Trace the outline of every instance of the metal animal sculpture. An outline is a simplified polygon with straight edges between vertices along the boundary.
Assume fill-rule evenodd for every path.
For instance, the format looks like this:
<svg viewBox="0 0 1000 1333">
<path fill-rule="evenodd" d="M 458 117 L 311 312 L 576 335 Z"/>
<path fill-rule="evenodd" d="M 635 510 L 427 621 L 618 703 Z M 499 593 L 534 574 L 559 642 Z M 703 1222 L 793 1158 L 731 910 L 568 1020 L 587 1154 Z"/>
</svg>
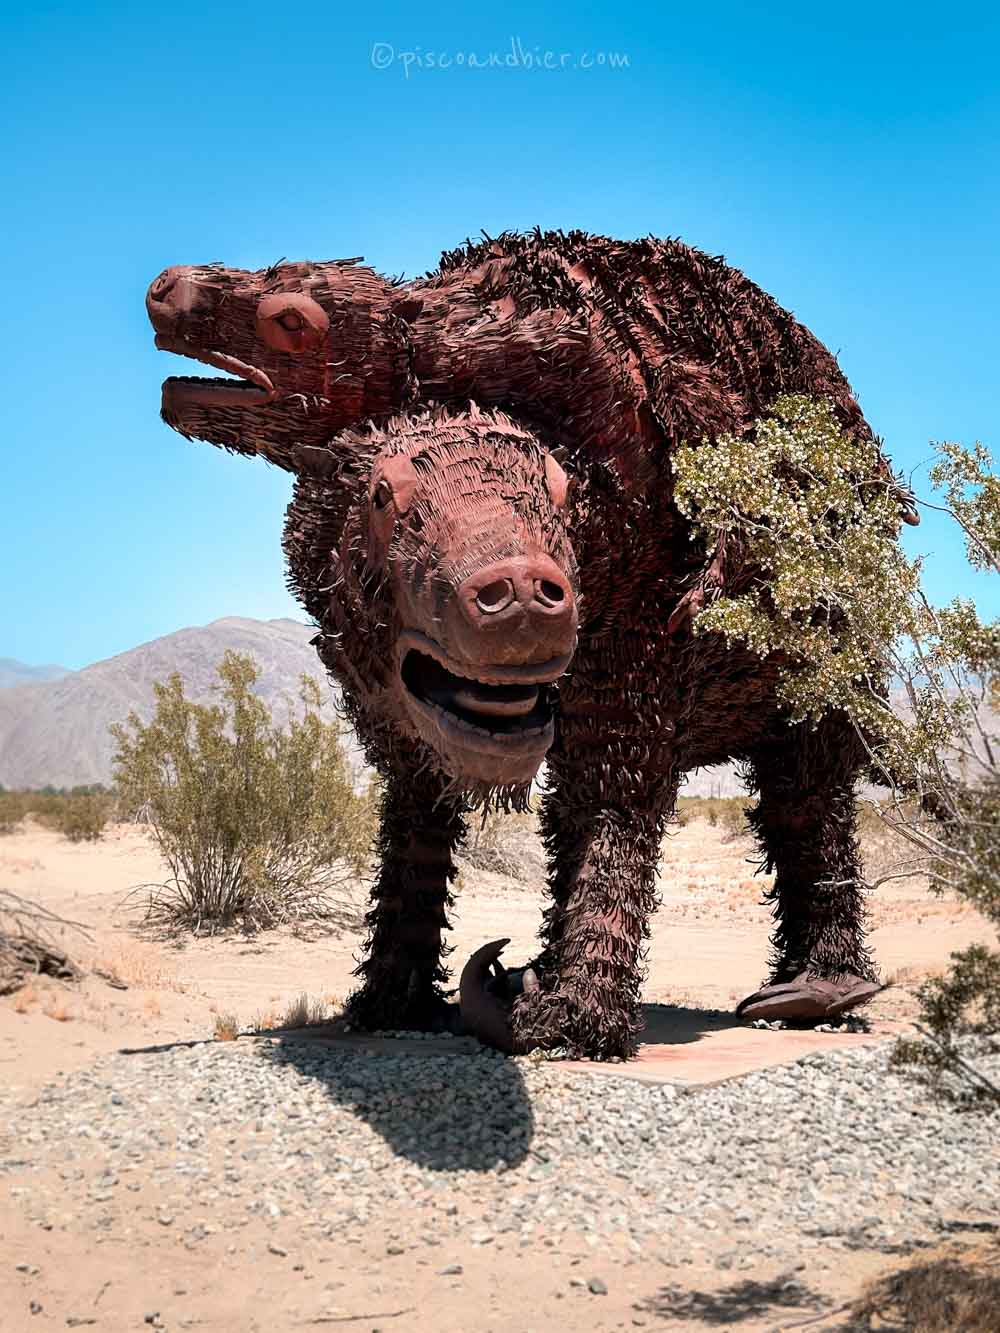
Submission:
<svg viewBox="0 0 1000 1333">
<path fill-rule="evenodd" d="M 152 284 L 146 301 L 160 347 L 239 375 L 240 380 L 167 379 L 162 416 L 177 430 L 244 454 L 261 456 L 298 475 L 284 540 L 292 586 L 316 621 L 318 654 L 338 680 L 369 757 L 385 778 L 377 876 L 353 1017 L 366 1027 L 431 1028 L 452 1023 L 442 962 L 454 861 L 471 804 L 521 802 L 543 758 L 549 769 L 540 822 L 551 869 L 541 951 L 530 967 L 506 973 L 497 960 L 505 940 L 486 945 L 466 965 L 460 987 L 462 1022 L 502 1049 L 561 1046 L 598 1059 L 630 1054 L 639 1028 L 639 993 L 663 831 L 686 771 L 735 758 L 747 764 L 757 801 L 751 820 L 774 878 L 776 924 L 769 981 L 739 1007 L 743 1015 L 825 1020 L 871 998 L 879 986 L 865 943 L 853 791 L 865 755 L 850 723 L 833 713 L 817 729 L 789 725 L 775 702 L 776 665 L 711 635 L 692 635 L 692 612 L 732 576 L 723 552 L 700 554 L 672 500 L 671 450 L 681 441 L 747 430 L 779 393 L 802 392 L 829 397 L 844 430 L 871 433 L 834 358 L 789 313 L 727 264 L 674 241 L 618 242 L 577 232 L 505 236 L 444 255 L 439 272 L 406 285 L 387 281 L 355 262 L 280 265 L 255 273 L 210 266 L 169 268 Z"/>
</svg>

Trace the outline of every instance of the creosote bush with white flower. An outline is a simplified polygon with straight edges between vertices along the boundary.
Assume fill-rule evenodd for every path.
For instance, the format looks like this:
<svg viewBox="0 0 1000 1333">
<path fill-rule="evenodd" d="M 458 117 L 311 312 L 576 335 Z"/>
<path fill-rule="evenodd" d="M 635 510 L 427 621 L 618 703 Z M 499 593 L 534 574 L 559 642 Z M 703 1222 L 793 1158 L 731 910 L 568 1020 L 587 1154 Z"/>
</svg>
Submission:
<svg viewBox="0 0 1000 1333">
<path fill-rule="evenodd" d="M 927 873 L 934 892 L 952 891 L 972 902 L 1000 928 L 1000 772 L 994 710 L 1000 707 L 1000 622 L 982 623 L 971 600 L 958 598 L 944 608 L 932 607 L 921 587 L 921 560 L 908 558 L 897 540 L 901 518 L 913 510 L 913 497 L 888 468 L 876 439 L 845 435 L 829 403 L 799 395 L 782 397 L 745 438 L 727 436 L 684 446 L 674 457 L 677 506 L 692 523 L 692 539 L 705 545 L 710 571 L 694 628 L 740 642 L 781 665 L 779 689 L 790 722 L 813 720 L 836 708 L 848 713 L 868 748 L 873 779 L 889 788 L 890 798 L 876 807 L 913 853 L 893 874 Z M 962 1099 L 1000 1100 L 1000 1092 L 975 1065 L 976 1052 L 1000 1049 L 1000 953 L 980 945 L 954 956 L 952 972 L 925 985 L 921 992 L 923 1041 L 900 1043 L 896 1059 L 917 1066 L 937 1088 Z M 941 444 L 929 477 L 942 507 L 962 527 L 969 563 L 979 570 L 1000 574 L 1000 480 L 987 447 Z"/>
</svg>

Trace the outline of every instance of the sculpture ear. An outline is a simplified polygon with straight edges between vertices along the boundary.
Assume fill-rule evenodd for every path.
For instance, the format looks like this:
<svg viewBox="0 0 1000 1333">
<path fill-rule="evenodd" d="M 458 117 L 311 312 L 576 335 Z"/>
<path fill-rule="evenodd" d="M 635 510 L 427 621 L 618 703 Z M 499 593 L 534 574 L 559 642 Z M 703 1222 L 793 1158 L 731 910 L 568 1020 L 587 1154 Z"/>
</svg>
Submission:
<svg viewBox="0 0 1000 1333">
<path fill-rule="evenodd" d="M 552 454 L 546 453 L 544 462 L 547 487 L 554 506 L 558 509 L 564 508 L 568 497 L 569 487 L 569 478 L 560 464 Z"/>
<path fill-rule="evenodd" d="M 378 495 L 388 489 L 392 504 L 397 514 L 404 515 L 408 512 L 419 480 L 417 471 L 411 458 L 405 454 L 398 454 L 382 459 L 373 472 L 371 493 L 377 508 Z"/>
<path fill-rule="evenodd" d="M 339 461 L 334 450 L 326 446 L 298 445 L 288 451 L 288 461 L 282 464 L 286 469 L 298 475 L 320 481 L 329 479 L 337 472 Z"/>
</svg>

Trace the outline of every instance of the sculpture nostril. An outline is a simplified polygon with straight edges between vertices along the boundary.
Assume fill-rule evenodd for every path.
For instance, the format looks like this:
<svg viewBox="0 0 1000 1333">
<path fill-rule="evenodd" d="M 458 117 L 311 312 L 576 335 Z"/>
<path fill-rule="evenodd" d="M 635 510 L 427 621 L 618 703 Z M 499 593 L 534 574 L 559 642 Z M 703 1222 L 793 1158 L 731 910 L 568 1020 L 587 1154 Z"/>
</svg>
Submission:
<svg viewBox="0 0 1000 1333">
<path fill-rule="evenodd" d="M 563 587 L 551 580 L 542 579 L 535 582 L 535 595 L 537 600 L 547 607 L 557 606 L 565 600 L 565 591 Z"/>
<path fill-rule="evenodd" d="M 156 302 L 163 302 L 167 297 L 174 287 L 176 283 L 176 276 L 167 274 L 163 274 L 153 282 L 150 288 L 150 298 Z"/>
<path fill-rule="evenodd" d="M 515 592 L 513 584 L 510 579 L 503 578 L 495 580 L 476 592 L 475 600 L 478 607 L 484 614 L 495 614 L 505 609 L 515 600 Z"/>
</svg>

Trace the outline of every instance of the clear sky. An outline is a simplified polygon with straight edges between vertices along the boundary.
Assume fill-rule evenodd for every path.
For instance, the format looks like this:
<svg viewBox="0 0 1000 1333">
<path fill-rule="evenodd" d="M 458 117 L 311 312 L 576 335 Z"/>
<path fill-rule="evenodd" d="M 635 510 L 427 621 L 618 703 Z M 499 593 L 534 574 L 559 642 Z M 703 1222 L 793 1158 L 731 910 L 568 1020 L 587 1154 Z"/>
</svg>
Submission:
<svg viewBox="0 0 1000 1333">
<path fill-rule="evenodd" d="M 445 6 L 297 4 L 60 4 L 39 1 L 0 14 L 3 218 L 2 552 L 6 600 L 0 655 L 78 667 L 180 627 L 228 615 L 305 617 L 285 592 L 279 538 L 291 481 L 285 474 L 177 436 L 158 421 L 159 381 L 182 368 L 154 349 L 142 302 L 147 284 L 168 263 L 217 260 L 254 269 L 282 257 L 322 259 L 361 254 L 380 271 L 415 275 L 435 266 L 440 252 L 485 229 L 574 226 L 618 236 L 677 235 L 740 266 L 834 349 L 897 467 L 925 466 L 933 438 L 1000 443 L 997 378 L 1000 295 L 1000 19 L 995 5 L 672 3 Z M 935 601 L 969 592 L 996 615 L 997 593 L 969 575 L 945 523 L 926 518 L 907 543 L 929 555 L 927 581 Z M 483 69 L 492 51 L 512 61 Z"/>
</svg>

